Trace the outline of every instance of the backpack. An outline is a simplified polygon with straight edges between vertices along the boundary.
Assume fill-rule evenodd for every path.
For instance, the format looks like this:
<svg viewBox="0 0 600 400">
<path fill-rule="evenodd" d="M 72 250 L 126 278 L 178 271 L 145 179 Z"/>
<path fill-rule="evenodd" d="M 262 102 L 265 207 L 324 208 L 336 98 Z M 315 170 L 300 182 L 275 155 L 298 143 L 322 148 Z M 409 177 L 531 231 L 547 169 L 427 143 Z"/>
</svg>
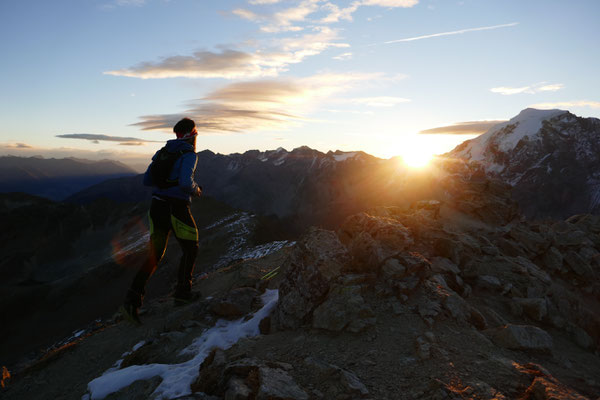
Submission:
<svg viewBox="0 0 600 400">
<path fill-rule="evenodd" d="M 190 150 L 182 150 L 174 152 L 169 152 L 166 147 L 161 148 L 152 162 L 149 168 L 153 183 L 160 189 L 164 189 L 177 186 L 179 185 L 178 179 L 170 180 L 169 177 L 175 163 L 180 157 L 186 153 L 193 152 Z"/>
</svg>

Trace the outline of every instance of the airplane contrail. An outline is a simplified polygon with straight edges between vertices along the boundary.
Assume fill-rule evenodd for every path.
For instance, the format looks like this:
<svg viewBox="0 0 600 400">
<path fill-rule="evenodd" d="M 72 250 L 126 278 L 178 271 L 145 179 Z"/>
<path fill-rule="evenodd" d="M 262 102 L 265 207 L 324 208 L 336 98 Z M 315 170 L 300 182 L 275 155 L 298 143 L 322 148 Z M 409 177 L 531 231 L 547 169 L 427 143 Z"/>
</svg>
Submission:
<svg viewBox="0 0 600 400">
<path fill-rule="evenodd" d="M 519 24 L 518 22 L 513 22 L 513 23 L 483 27 L 471 28 L 454 31 L 438 33 L 427 35 L 408 38 L 400 39 L 384 42 L 382 44 L 389 44 L 401 42 L 406 42 L 436 37 L 452 35 L 461 34 L 469 32 L 477 31 L 490 30 L 502 28 L 515 26 Z"/>
</svg>

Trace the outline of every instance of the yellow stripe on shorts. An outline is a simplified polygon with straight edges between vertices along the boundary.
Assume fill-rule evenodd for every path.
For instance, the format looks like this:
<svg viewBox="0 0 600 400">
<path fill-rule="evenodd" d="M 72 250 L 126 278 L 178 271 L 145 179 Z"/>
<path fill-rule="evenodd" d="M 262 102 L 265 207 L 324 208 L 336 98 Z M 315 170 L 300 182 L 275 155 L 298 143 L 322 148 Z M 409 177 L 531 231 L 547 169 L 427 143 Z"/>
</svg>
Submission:
<svg viewBox="0 0 600 400">
<path fill-rule="evenodd" d="M 176 237 L 185 240 L 191 240 L 198 241 L 198 232 L 196 228 L 188 225 L 179 220 L 175 216 L 171 215 L 171 221 Z"/>
</svg>

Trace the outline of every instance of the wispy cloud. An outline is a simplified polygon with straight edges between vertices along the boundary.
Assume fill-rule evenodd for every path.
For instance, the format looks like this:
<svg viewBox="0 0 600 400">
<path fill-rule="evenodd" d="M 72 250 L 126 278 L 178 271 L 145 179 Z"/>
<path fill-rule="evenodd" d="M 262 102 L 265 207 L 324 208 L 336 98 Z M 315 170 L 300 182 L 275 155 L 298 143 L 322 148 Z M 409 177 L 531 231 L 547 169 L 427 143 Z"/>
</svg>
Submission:
<svg viewBox="0 0 600 400">
<path fill-rule="evenodd" d="M 391 107 L 395 106 L 399 104 L 410 102 L 411 100 L 406 98 L 385 96 L 381 96 L 377 97 L 373 97 L 355 98 L 350 100 L 351 103 L 362 105 L 370 107 Z"/>
<path fill-rule="evenodd" d="M 286 70 L 290 64 L 300 63 L 307 57 L 319 54 L 329 48 L 348 48 L 348 44 L 339 42 L 338 31 L 328 27 L 315 27 L 313 31 L 297 37 L 272 40 L 272 48 L 268 50 L 258 50 L 253 53 L 235 50 L 224 50 L 220 52 L 200 51 L 188 56 L 173 56 L 165 58 L 157 62 L 143 62 L 130 68 L 104 72 L 109 75 L 132 77 L 144 79 L 155 79 L 180 77 L 193 78 L 223 78 L 228 79 L 270 77 L 275 77 Z"/>
<path fill-rule="evenodd" d="M 378 78 L 380 74 L 348 74 L 321 74 L 305 78 L 293 79 L 273 79 L 232 83 L 210 93 L 200 100 L 192 103 L 188 109 L 181 113 L 142 116 L 140 122 L 132 124 L 146 130 L 161 130 L 170 131 L 175 123 L 184 116 L 194 119 L 200 133 L 208 134 L 223 133 L 242 133 L 270 129 L 281 129 L 305 120 L 311 108 L 335 94 L 355 87 L 358 83 L 371 81 Z"/>
<path fill-rule="evenodd" d="M 419 134 L 441 134 L 464 135 L 480 134 L 486 132 L 492 127 L 498 124 L 507 121 L 503 120 L 485 120 L 483 121 L 476 121 L 458 122 L 452 125 L 433 128 L 420 131 Z"/>
<path fill-rule="evenodd" d="M 275 4 L 281 2 L 281 0 L 250 0 L 249 3 L 253 5 L 260 5 L 271 4 Z"/>
<path fill-rule="evenodd" d="M 100 5 L 100 8 L 107 9 L 113 9 L 117 7 L 140 7 L 146 4 L 147 0 L 113 0 L 110 2 L 106 3 L 102 5 Z"/>
<path fill-rule="evenodd" d="M 348 60 L 352 58 L 353 54 L 352 52 L 347 52 L 336 56 L 332 57 L 332 59 L 343 61 L 344 60 Z"/>
<path fill-rule="evenodd" d="M 444 32 L 412 37 L 394 40 L 383 42 L 385 44 L 390 44 L 402 42 L 407 42 L 426 39 L 445 36 L 457 35 L 466 33 L 470 32 L 490 30 L 511 27 L 518 25 L 518 22 L 511 23 L 499 25 L 481 27 L 464 29 L 455 31 Z"/>
<path fill-rule="evenodd" d="M 28 149 L 33 148 L 33 146 L 23 143 L 11 143 L 7 144 L 4 144 L 2 147 L 9 149 Z"/>
<path fill-rule="evenodd" d="M 545 109 L 566 108 L 566 109 L 574 107 L 587 107 L 596 109 L 600 109 L 600 101 L 577 100 L 579 101 L 573 101 L 551 102 L 539 103 L 531 105 L 530 107 L 535 108 Z"/>
<path fill-rule="evenodd" d="M 526 93 L 527 94 L 533 94 L 541 92 L 553 91 L 557 91 L 563 89 L 564 85 L 559 83 L 555 84 L 548 84 L 545 82 L 543 82 L 521 87 L 496 87 L 489 90 L 494 93 L 498 93 L 504 95 L 510 95 Z"/>
<path fill-rule="evenodd" d="M 349 2 L 344 6 L 340 6 L 330 1 L 324 0 L 302 0 L 293 6 L 281 9 L 270 14 L 259 14 L 249 10 L 241 8 L 235 9 L 233 13 L 245 19 L 262 23 L 260 29 L 264 32 L 273 33 L 291 31 L 300 31 L 304 29 L 303 23 L 312 18 L 311 23 L 329 24 L 336 23 L 342 20 L 352 21 L 353 15 L 360 7 L 367 6 L 376 6 L 389 8 L 406 7 L 411 7 L 418 4 L 419 0 L 358 0 Z M 248 2 L 253 5 L 259 5 L 280 3 L 280 1 L 272 0 L 255 0 Z M 320 14 L 323 16 L 313 16 L 313 14 Z"/>
<path fill-rule="evenodd" d="M 124 137 L 112 136 L 101 134 L 76 133 L 72 134 L 64 134 L 56 135 L 56 137 L 66 139 L 77 139 L 90 141 L 94 143 L 98 143 L 101 141 L 118 142 L 122 145 L 142 145 L 145 143 L 157 143 L 157 141 L 147 140 L 138 138 L 130 137 Z"/>
</svg>

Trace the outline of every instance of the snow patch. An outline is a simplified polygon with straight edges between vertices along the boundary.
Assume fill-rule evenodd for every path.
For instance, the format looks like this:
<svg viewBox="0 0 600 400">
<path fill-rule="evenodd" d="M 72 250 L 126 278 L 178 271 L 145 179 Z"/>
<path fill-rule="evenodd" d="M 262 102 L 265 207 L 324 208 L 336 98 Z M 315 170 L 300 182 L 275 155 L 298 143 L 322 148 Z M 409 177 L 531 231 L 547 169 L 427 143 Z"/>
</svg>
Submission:
<svg viewBox="0 0 600 400">
<path fill-rule="evenodd" d="M 264 306 L 259 310 L 248 320 L 241 318 L 235 321 L 219 320 L 214 327 L 207 330 L 179 353 L 192 356 L 189 360 L 179 364 L 158 364 L 136 365 L 121 369 L 108 372 L 88 383 L 88 399 L 94 400 L 101 399 L 124 388 L 139 380 L 147 380 L 157 376 L 161 377 L 162 381 L 152 394 L 154 399 L 172 399 L 191 394 L 190 386 L 198 376 L 200 365 L 208 355 L 213 348 L 227 349 L 236 343 L 240 339 L 259 335 L 259 322 L 269 315 L 278 301 L 278 290 L 267 290 L 261 298 Z"/>
<path fill-rule="evenodd" d="M 344 161 L 348 159 L 353 158 L 359 153 L 355 152 L 348 152 L 350 153 L 345 153 L 341 154 L 333 155 L 334 159 L 339 162 Z"/>
</svg>

